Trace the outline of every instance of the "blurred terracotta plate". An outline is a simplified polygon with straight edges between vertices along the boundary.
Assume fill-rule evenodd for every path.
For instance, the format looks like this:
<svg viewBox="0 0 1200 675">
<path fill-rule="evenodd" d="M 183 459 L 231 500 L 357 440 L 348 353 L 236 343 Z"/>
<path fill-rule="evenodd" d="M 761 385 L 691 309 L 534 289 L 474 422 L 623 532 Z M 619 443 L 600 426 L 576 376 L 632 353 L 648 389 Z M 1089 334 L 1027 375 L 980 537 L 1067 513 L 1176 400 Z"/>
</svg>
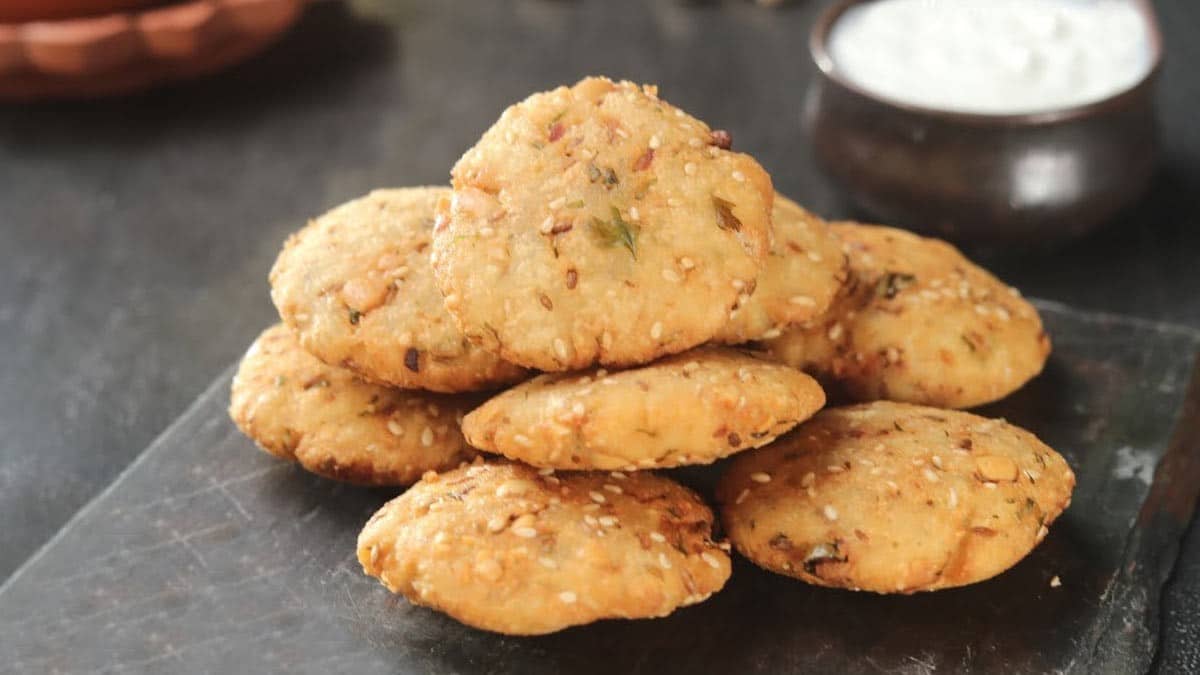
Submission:
<svg viewBox="0 0 1200 675">
<path fill-rule="evenodd" d="M 80 18 L 0 24 L 0 100 L 84 98 L 123 93 L 166 81 L 206 74 L 252 56 L 274 41 L 293 24 L 303 8 L 304 0 L 185 0 L 164 6 Z M 68 6 L 85 12 L 102 4 L 109 7 L 153 4 L 145 0 L 60 0 L 36 7 L 34 2 L 0 0 L 0 15 L 11 16 L 25 8 L 52 12 Z"/>
<path fill-rule="evenodd" d="M 165 4 L 162 0 L 0 0 L 0 22 L 23 22 L 70 18 L 112 13 L 116 11 Z"/>
</svg>

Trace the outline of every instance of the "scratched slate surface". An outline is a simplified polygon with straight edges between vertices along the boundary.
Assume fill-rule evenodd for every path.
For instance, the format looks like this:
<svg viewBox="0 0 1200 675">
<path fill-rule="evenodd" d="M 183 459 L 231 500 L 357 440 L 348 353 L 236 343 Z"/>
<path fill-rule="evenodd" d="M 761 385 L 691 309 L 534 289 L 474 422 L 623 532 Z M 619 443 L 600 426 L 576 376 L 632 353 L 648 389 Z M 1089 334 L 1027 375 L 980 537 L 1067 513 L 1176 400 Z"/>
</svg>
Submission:
<svg viewBox="0 0 1200 675">
<path fill-rule="evenodd" d="M 539 638 L 516 639 L 482 633 L 392 596 L 360 572 L 353 550 L 358 528 L 393 492 L 352 488 L 317 479 L 256 451 L 225 417 L 228 371 L 107 490 L 70 522 L 51 543 L 0 588 L 0 672 L 353 672 L 358 673 L 773 672 L 1142 672 L 1153 667 L 1158 641 L 1160 588 L 1168 578 L 1200 484 L 1200 378 L 1190 384 L 1200 331 L 1041 304 L 1057 349 L 1042 377 L 1013 397 L 986 410 L 1028 427 L 1065 455 L 1080 478 L 1073 505 L 1029 559 L 992 581 L 972 587 L 910 597 L 885 597 L 819 589 L 766 573 L 739 559 L 729 586 L 709 601 L 660 621 L 611 621 Z M 678 472 L 701 490 L 712 483 L 712 469 Z M 1057 574 L 1064 584 L 1053 590 L 1048 581 Z"/>
</svg>

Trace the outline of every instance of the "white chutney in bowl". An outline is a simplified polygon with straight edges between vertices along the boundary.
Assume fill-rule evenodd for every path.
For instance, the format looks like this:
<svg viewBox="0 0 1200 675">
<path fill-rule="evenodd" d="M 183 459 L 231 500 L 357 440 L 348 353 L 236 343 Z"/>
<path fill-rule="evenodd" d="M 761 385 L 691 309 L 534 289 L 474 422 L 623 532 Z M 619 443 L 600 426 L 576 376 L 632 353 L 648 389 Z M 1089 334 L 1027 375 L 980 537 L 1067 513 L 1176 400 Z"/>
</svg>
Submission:
<svg viewBox="0 0 1200 675">
<path fill-rule="evenodd" d="M 835 23 L 829 37 L 829 50 L 835 69 L 856 85 L 896 101 L 931 108 L 989 114 L 1016 114 L 1058 109 L 1095 102 L 1132 88 L 1154 67 L 1150 33 L 1143 13 L 1129 0 L 878 0 L 852 6 Z"/>
</svg>

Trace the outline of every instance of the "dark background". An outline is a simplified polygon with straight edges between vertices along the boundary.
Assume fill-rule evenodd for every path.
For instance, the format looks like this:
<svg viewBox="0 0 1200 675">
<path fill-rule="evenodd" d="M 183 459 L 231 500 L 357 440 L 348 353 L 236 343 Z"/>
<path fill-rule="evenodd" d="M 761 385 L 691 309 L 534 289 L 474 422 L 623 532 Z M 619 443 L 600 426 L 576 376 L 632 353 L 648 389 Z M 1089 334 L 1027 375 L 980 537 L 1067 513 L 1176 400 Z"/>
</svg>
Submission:
<svg viewBox="0 0 1200 675">
<path fill-rule="evenodd" d="M 596 73 L 660 84 L 663 97 L 733 134 L 737 148 L 754 154 L 773 175 L 777 189 L 827 217 L 857 215 L 813 164 L 799 118 L 811 72 L 806 33 L 822 2 L 797 2 L 775 10 L 744 2 L 690 4 L 671 0 L 375 1 L 315 4 L 292 33 L 262 57 L 214 78 L 100 103 L 0 107 L 0 513 L 0 580 L 4 579 L 128 464 L 275 317 L 267 295 L 266 274 L 285 235 L 319 212 L 376 187 L 446 182 L 449 167 L 508 104 L 536 91 Z M 1157 93 L 1166 155 L 1159 176 L 1143 201 L 1105 229 L 1055 252 L 1014 251 L 989 254 L 984 263 L 1028 295 L 1200 328 L 1200 76 L 1200 4 L 1192 0 L 1158 1 L 1167 57 Z M 1194 626 L 1200 589 L 1200 532 L 1193 532 L 1167 605 L 1180 646 L 1197 659 Z"/>
</svg>

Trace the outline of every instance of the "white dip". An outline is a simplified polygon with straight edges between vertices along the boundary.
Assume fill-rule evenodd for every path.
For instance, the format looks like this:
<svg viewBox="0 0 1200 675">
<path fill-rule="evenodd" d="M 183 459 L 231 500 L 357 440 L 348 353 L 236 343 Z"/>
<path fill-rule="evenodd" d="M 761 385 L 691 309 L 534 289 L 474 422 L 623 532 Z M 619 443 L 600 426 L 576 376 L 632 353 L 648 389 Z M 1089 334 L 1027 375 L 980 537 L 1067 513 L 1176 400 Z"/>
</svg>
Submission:
<svg viewBox="0 0 1200 675">
<path fill-rule="evenodd" d="M 837 19 L 828 40 L 835 71 L 862 88 L 897 101 L 931 108 L 992 114 L 1012 114 L 1052 110 L 1093 102 L 1131 88 L 1152 68 L 1149 32 L 1144 18 L 1131 0 L 879 0 L 854 6 Z"/>
</svg>

